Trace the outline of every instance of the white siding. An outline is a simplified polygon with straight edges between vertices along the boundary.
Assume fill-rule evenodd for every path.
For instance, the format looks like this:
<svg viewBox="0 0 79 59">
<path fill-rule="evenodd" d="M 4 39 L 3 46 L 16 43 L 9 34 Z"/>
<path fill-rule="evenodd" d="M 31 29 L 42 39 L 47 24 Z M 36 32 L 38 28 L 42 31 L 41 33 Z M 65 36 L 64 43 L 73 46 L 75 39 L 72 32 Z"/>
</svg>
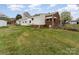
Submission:
<svg viewBox="0 0 79 59">
<path fill-rule="evenodd" d="M 30 25 L 45 25 L 45 15 L 43 14 L 35 16 L 34 16 L 31 18 L 26 18 L 28 17 L 20 19 L 17 21 L 16 22 L 17 24 L 29 26 Z M 33 21 L 32 19 L 33 17 Z M 31 24 L 30 22 L 31 20 Z"/>
<path fill-rule="evenodd" d="M 32 21 L 32 25 L 45 25 L 45 15 L 37 15 L 39 16 L 34 16 Z"/>
<path fill-rule="evenodd" d="M 21 25 L 27 25 L 27 26 L 31 25 L 32 21 L 31 23 L 31 19 L 26 19 L 28 20 L 23 20 L 21 21 Z"/>
<path fill-rule="evenodd" d="M 70 22 L 70 24 L 77 24 L 77 22 Z"/>
<path fill-rule="evenodd" d="M 17 21 L 16 22 L 17 24 L 22 25 L 29 26 L 33 23 L 32 22 L 31 18 L 28 18 L 24 19 L 20 19 Z"/>
<path fill-rule="evenodd" d="M 7 26 L 7 21 L 1 20 L 0 21 L 0 27 L 5 26 Z"/>
</svg>

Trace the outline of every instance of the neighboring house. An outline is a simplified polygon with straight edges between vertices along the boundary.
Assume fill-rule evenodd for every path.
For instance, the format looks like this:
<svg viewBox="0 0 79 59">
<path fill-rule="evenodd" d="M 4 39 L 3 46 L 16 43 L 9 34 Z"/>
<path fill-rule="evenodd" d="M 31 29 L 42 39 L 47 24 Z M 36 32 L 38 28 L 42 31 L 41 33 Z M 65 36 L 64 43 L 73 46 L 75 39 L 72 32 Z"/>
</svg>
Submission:
<svg viewBox="0 0 79 59">
<path fill-rule="evenodd" d="M 68 23 L 73 24 L 77 24 L 77 21 L 71 21 Z"/>
<path fill-rule="evenodd" d="M 45 24 L 45 14 L 37 14 L 33 16 L 32 19 L 32 26 L 35 27 L 43 27 Z"/>
<path fill-rule="evenodd" d="M 32 25 L 32 19 L 30 18 L 25 17 L 27 18 L 23 18 L 16 21 L 17 24 L 19 25 L 23 25 L 28 26 Z"/>
<path fill-rule="evenodd" d="M 4 18 L 7 17 L 4 13 L 0 12 L 0 27 L 5 26 L 7 26 L 7 20 L 6 22 Z"/>
<path fill-rule="evenodd" d="M 16 21 L 15 18 L 10 18 L 9 22 L 8 20 L 7 23 L 9 25 L 16 25 Z"/>
<path fill-rule="evenodd" d="M 79 24 L 79 21 L 75 20 L 72 20 L 66 23 L 73 24 Z"/>
<path fill-rule="evenodd" d="M 26 12 L 22 14 L 22 19 L 17 20 L 16 23 L 20 25 L 24 25 L 28 26 L 32 25 L 34 27 L 52 27 L 50 28 L 55 27 L 59 27 L 60 23 L 60 16 L 58 12 L 52 13 L 44 13 L 36 14 L 32 16 L 30 16 L 30 14 Z"/>
<path fill-rule="evenodd" d="M 7 26 L 7 21 L 1 20 L 0 21 L 0 27 L 5 26 Z"/>
<path fill-rule="evenodd" d="M 16 25 L 16 20 L 11 20 L 6 23 L 9 25 Z"/>
<path fill-rule="evenodd" d="M 45 19 L 45 23 L 46 27 L 59 27 L 60 25 L 60 16 L 58 12 L 54 12 L 56 13 L 50 13 L 46 14 Z"/>
<path fill-rule="evenodd" d="M 41 14 L 37 14 L 32 17 L 32 25 L 36 27 L 51 27 L 49 28 L 55 27 L 59 27 L 60 23 L 60 17 L 58 12 L 56 12 L 54 13 Z"/>
<path fill-rule="evenodd" d="M 21 25 L 28 26 L 32 25 L 32 20 L 30 14 L 27 12 L 25 12 L 21 14 L 22 16 L 22 18 L 16 21 L 16 24 Z"/>
</svg>

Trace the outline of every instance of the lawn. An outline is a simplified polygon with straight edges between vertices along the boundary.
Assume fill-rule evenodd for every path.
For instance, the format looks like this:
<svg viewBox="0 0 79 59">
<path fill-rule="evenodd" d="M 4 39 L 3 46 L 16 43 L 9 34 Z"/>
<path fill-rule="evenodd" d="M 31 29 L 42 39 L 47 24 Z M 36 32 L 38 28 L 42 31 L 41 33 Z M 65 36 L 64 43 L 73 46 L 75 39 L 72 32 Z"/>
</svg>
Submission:
<svg viewBox="0 0 79 59">
<path fill-rule="evenodd" d="M 66 24 L 65 27 L 72 28 L 79 29 L 79 24 Z"/>
<path fill-rule="evenodd" d="M 7 27 L 4 27 L 0 28 L 0 54 L 3 55 L 8 55 L 6 54 L 11 55 L 26 55 L 24 54 L 29 55 L 38 55 L 36 54 L 41 55 L 54 55 L 69 54 L 67 55 L 72 54 L 79 54 L 79 32 L 67 31 L 68 30 L 56 29 L 37 29 L 29 27 L 21 26 L 11 26 Z"/>
</svg>

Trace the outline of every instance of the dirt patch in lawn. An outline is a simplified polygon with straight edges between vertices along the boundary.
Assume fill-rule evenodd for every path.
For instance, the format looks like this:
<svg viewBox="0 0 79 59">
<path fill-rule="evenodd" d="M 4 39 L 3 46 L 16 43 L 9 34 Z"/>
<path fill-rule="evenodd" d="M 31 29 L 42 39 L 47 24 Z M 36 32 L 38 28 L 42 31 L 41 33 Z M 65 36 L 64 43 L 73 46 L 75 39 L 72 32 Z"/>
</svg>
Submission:
<svg viewBox="0 0 79 59">
<path fill-rule="evenodd" d="M 21 34 L 17 39 L 17 43 L 20 45 L 25 45 L 26 43 L 26 39 L 28 38 L 25 38 L 29 36 L 29 34 L 25 32 Z"/>
</svg>

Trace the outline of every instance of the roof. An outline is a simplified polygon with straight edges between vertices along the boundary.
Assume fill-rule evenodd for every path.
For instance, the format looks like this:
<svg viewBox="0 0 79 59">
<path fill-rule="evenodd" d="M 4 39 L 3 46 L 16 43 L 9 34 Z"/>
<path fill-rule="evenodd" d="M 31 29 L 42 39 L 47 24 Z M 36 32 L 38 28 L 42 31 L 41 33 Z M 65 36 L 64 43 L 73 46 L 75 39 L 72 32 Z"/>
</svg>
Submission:
<svg viewBox="0 0 79 59">
<path fill-rule="evenodd" d="M 20 19 L 19 20 L 19 21 L 23 20 L 32 19 L 30 18 L 25 17 Z M 18 21 L 18 20 L 17 19 L 17 21 Z"/>
<path fill-rule="evenodd" d="M 27 12 L 23 12 L 22 15 L 22 17 L 31 17 L 31 15 Z"/>
<path fill-rule="evenodd" d="M 35 16 L 46 15 L 44 16 L 56 14 L 58 12 L 54 12 L 50 13 L 42 13 L 33 15 L 33 17 Z"/>
<path fill-rule="evenodd" d="M 34 17 L 35 16 L 46 15 L 46 13 L 39 13 L 41 14 L 36 14 L 32 16 Z"/>
</svg>

